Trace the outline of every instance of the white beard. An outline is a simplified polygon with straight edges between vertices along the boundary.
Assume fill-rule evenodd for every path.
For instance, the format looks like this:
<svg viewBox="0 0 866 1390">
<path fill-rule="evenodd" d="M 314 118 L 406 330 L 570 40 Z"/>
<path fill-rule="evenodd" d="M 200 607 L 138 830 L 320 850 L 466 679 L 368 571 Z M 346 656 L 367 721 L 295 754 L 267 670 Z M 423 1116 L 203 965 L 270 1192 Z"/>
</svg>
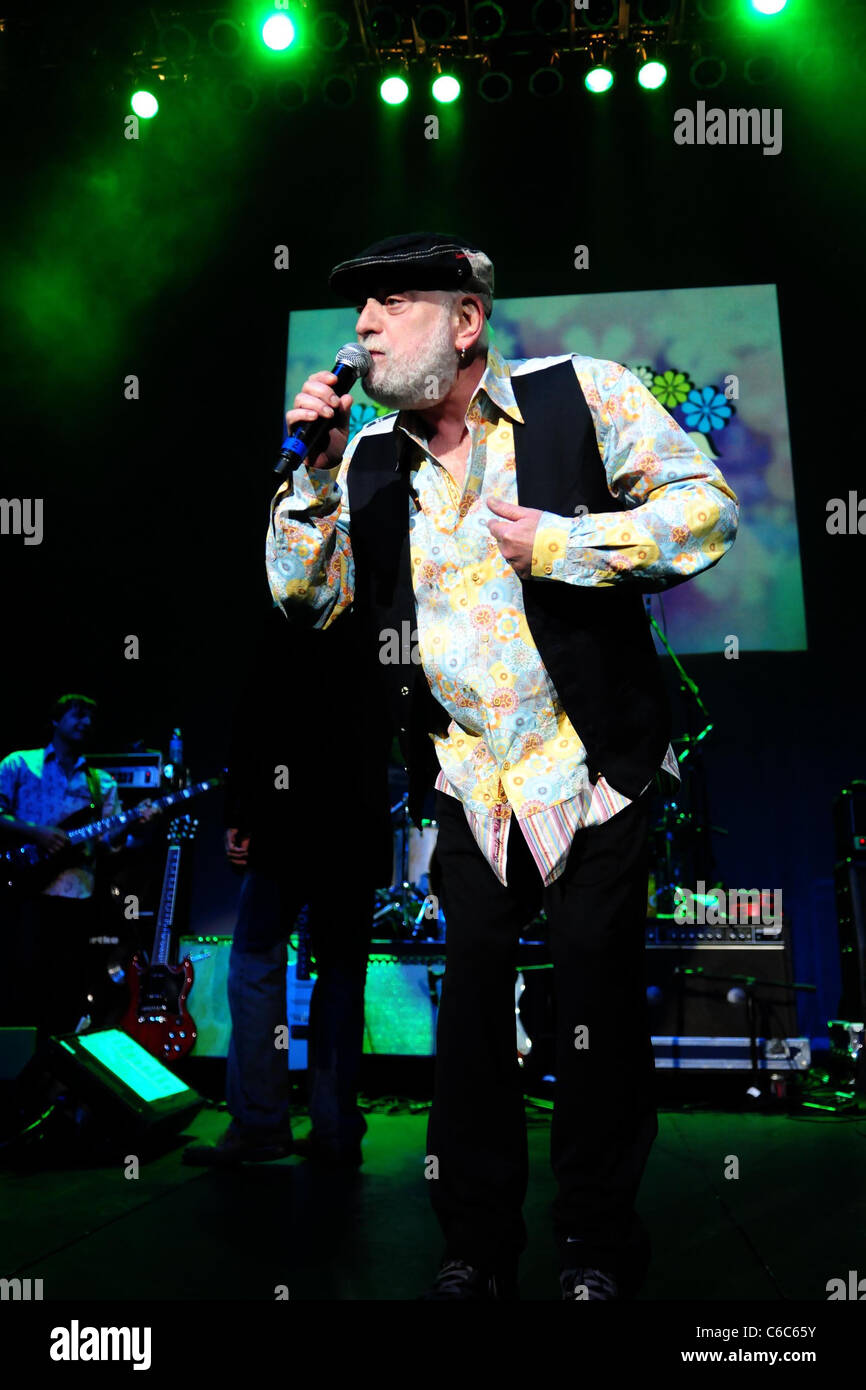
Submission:
<svg viewBox="0 0 866 1390">
<path fill-rule="evenodd" d="M 427 408 L 444 400 L 449 393 L 457 377 L 458 369 L 457 353 L 450 335 L 449 315 L 443 312 L 435 328 L 422 346 L 410 354 L 406 353 L 396 356 L 390 353 L 382 359 L 373 359 L 373 366 L 363 381 L 363 389 L 371 399 L 391 409 L 406 410 Z"/>
</svg>

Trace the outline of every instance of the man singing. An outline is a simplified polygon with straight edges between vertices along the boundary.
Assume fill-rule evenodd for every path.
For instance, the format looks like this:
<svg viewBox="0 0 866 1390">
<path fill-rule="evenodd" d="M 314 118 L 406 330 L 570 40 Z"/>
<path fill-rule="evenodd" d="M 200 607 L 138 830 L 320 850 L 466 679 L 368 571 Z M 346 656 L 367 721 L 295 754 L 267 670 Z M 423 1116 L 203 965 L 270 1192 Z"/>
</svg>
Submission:
<svg viewBox="0 0 866 1390">
<path fill-rule="evenodd" d="M 335 396 L 333 374 L 319 371 L 306 381 L 286 417 L 288 427 L 323 416 L 332 424 L 325 447 L 276 492 L 267 542 L 267 568 L 272 595 L 290 619 L 325 629 L 352 606 L 367 632 L 367 663 L 346 680 L 377 682 L 408 764 L 413 818 L 434 782 L 448 959 L 438 1023 L 436 1077 L 425 1168 L 445 1243 L 444 1262 L 427 1298 L 514 1298 L 526 1232 L 521 1211 L 527 1184 L 526 1128 L 514 1030 L 514 960 L 520 929 L 543 907 L 547 915 L 555 979 L 557 1054 L 551 1159 L 558 1189 L 553 1211 L 564 1300 L 632 1298 L 649 1264 L 648 1240 L 635 1211 L 635 1199 L 657 1128 L 644 971 L 650 793 L 657 773 L 678 774 L 670 740 L 670 712 L 641 595 L 675 586 L 718 563 L 736 535 L 739 501 L 718 470 L 633 374 L 616 363 L 580 355 L 507 361 L 487 342 L 494 272 L 488 257 L 457 236 L 413 233 L 379 242 L 333 270 L 329 284 L 343 300 L 358 305 L 357 337 L 373 356 L 364 391 L 392 410 L 347 441 L 351 396 Z"/>
</svg>

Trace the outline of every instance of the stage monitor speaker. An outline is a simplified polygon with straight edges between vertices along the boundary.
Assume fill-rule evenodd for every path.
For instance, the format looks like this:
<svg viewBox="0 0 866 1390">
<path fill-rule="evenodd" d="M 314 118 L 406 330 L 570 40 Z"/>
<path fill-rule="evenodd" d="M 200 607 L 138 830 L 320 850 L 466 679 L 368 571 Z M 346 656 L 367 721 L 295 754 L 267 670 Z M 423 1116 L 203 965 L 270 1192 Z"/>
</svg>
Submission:
<svg viewBox="0 0 866 1390">
<path fill-rule="evenodd" d="M 204 1103 L 202 1098 L 169 1069 L 125 1033 L 117 1029 L 106 1029 L 92 1032 L 53 1037 L 31 1065 L 54 1075 L 63 1085 L 69 1097 L 86 1109 L 89 1124 L 107 1132 L 114 1138 L 142 1139 L 154 1133 L 164 1134 L 179 1132 L 198 1112 Z"/>
</svg>

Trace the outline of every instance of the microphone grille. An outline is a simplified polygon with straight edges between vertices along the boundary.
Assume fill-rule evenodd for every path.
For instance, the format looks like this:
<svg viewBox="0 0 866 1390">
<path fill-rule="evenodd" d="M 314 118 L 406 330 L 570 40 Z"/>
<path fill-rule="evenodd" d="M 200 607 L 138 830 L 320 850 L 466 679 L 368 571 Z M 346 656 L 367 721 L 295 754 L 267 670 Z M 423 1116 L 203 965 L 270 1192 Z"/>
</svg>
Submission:
<svg viewBox="0 0 866 1390">
<path fill-rule="evenodd" d="M 372 358 L 368 350 L 362 345 L 355 343 L 347 343 L 336 353 L 336 361 L 340 363 L 351 367 L 356 370 L 359 376 L 365 376 L 369 371 L 372 365 Z"/>
</svg>

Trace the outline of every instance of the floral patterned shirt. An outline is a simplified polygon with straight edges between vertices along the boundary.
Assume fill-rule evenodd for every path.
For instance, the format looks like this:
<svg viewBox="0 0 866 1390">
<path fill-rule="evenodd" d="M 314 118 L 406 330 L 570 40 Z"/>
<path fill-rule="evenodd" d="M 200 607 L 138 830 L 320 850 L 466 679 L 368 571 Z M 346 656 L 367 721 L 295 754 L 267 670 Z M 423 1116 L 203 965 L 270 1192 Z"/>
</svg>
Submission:
<svg viewBox="0 0 866 1390">
<path fill-rule="evenodd" d="M 584 356 L 506 360 L 491 346 L 485 370 L 466 413 L 471 447 L 462 491 L 428 448 L 422 420 L 411 412 L 394 412 L 370 422 L 351 440 L 337 474 L 301 467 L 274 498 L 266 548 L 266 564 L 272 596 L 288 616 L 325 628 L 354 601 L 354 573 L 346 476 L 358 439 L 375 431 L 399 429 L 411 451 L 410 551 L 418 618 L 418 653 L 434 696 L 452 717 L 447 735 L 433 736 L 441 771 L 436 786 L 461 800 L 475 839 L 500 881 L 505 883 L 508 830 L 516 818 L 546 885 L 562 874 L 576 830 L 604 822 L 631 801 L 600 778 L 589 781 L 584 747 L 563 708 L 529 632 L 522 599 L 522 583 L 489 532 L 487 497 L 517 503 L 513 423 L 522 421 L 510 378 L 570 359 L 590 411 L 611 497 L 622 497 L 628 510 L 563 517 L 543 511 L 534 537 L 532 576 L 557 582 L 599 586 L 625 582 L 633 574 L 660 584 L 709 569 L 732 546 L 740 504 L 721 474 L 638 378 L 620 364 Z M 678 779 L 676 757 L 669 746 L 661 767 Z"/>
</svg>

